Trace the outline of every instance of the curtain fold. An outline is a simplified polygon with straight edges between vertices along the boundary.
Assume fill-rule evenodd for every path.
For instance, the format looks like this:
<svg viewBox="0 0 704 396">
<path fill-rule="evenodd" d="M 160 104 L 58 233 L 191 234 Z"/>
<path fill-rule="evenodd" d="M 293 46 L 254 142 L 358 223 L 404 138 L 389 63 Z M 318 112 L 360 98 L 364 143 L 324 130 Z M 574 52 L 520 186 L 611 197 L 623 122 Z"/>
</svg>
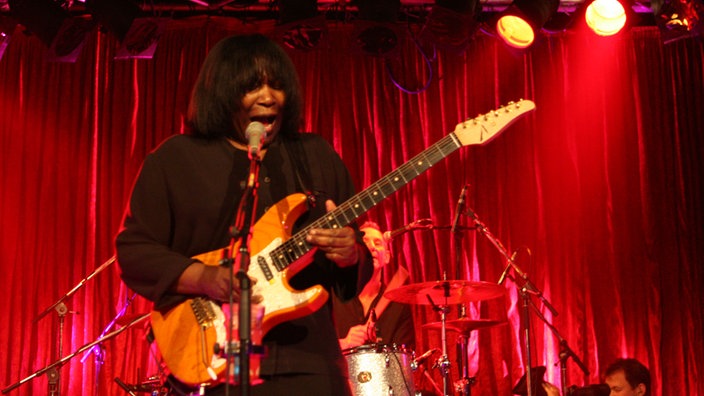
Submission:
<svg viewBox="0 0 704 396">
<path fill-rule="evenodd" d="M 525 53 L 512 52 L 492 37 L 478 34 L 463 52 L 429 51 L 430 42 L 418 46 L 406 32 L 392 58 L 370 57 L 355 46 L 353 26 L 335 22 L 319 48 L 308 51 L 288 50 L 300 74 L 305 99 L 304 130 L 321 134 L 338 150 L 361 191 L 453 131 L 459 123 L 520 99 L 533 99 L 538 108 L 506 129 L 491 143 L 461 148 L 370 210 L 361 220 L 372 219 L 389 231 L 419 219 L 431 218 L 436 229 L 408 232 L 393 240 L 394 265 L 408 268 L 413 283 L 445 279 L 496 282 L 507 264 L 503 255 L 467 216 L 462 216 L 459 236 L 449 231 L 462 185 L 469 185 L 468 205 L 509 254 L 517 252 L 516 263 L 556 309 L 555 316 L 534 296 L 529 297 L 558 332 L 557 336 L 533 311 L 529 311 L 532 366 L 547 366 L 546 380 L 560 384 L 560 340 L 564 340 L 590 371 L 586 376 L 572 358 L 565 361 L 568 386 L 600 382 L 605 367 L 618 356 L 636 357 L 651 369 L 654 395 L 703 395 L 704 225 L 703 202 L 704 52 L 700 40 L 681 40 L 663 46 L 658 28 L 635 28 L 616 37 L 598 38 L 578 30 L 543 36 Z M 169 135 L 181 132 L 190 91 L 207 50 L 227 34 L 259 31 L 279 38 L 274 22 L 248 23 L 216 16 L 170 21 L 152 60 L 113 60 L 119 42 L 97 31 L 89 35 L 76 64 L 47 63 L 42 42 L 17 30 L 0 63 L 0 268 L 0 286 L 6 303 L 0 317 L 0 377 L 4 389 L 95 340 L 133 295 L 120 282 L 116 264 L 81 284 L 84 279 L 113 256 L 113 243 L 133 181 L 145 155 Z M 505 321 L 501 326 L 472 331 L 468 338 L 469 374 L 476 378 L 473 395 L 507 395 L 524 372 L 522 278 L 514 270 L 504 284 L 506 297 L 467 304 L 467 316 Z M 63 394 L 124 395 L 113 378 L 136 384 L 156 373 L 158 360 L 145 338 L 145 323 L 137 324 L 104 342 L 103 364 L 92 354 L 73 357 L 59 370 Z M 440 345 L 439 332 L 422 326 L 440 319 L 429 306 L 413 306 L 418 354 Z M 26 395 L 47 393 L 47 375 L 20 384 L 11 394 Z M 54 309 L 39 320 L 38 315 L 78 285 L 77 291 L 64 300 L 68 311 L 62 322 Z M 458 380 L 456 343 L 458 334 L 450 332 L 451 381 Z M 128 316 L 149 312 L 149 303 L 137 296 L 127 309 Z M 458 307 L 450 307 L 449 319 L 458 318 Z M 435 369 L 431 371 L 436 382 L 443 381 Z"/>
</svg>

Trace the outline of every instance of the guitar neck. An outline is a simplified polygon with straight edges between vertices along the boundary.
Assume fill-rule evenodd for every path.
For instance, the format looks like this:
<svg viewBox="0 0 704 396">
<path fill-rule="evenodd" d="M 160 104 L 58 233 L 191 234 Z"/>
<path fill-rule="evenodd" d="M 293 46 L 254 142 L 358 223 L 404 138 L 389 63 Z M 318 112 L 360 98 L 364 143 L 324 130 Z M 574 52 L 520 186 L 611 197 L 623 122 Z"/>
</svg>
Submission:
<svg viewBox="0 0 704 396">
<path fill-rule="evenodd" d="M 310 229 L 317 228 L 341 228 L 350 224 L 373 207 L 440 161 L 461 147 L 462 145 L 454 133 L 450 133 L 437 142 L 370 186 L 341 204 L 337 208 L 318 219 L 294 235 L 280 246 L 271 252 L 271 259 L 277 269 L 282 270 L 303 256 L 314 247 L 304 240 Z"/>
</svg>

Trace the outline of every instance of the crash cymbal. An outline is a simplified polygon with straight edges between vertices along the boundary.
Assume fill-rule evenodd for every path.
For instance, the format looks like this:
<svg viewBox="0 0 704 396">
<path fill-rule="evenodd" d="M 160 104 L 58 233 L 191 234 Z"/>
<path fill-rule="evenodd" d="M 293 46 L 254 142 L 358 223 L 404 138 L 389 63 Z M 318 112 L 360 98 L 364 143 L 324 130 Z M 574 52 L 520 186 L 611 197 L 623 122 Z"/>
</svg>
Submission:
<svg viewBox="0 0 704 396">
<path fill-rule="evenodd" d="M 409 284 L 387 291 L 384 295 L 387 299 L 401 303 L 427 305 L 447 305 L 486 300 L 502 296 L 505 292 L 504 287 L 495 283 L 476 281 L 448 280 L 446 281 L 439 281 Z"/>
<path fill-rule="evenodd" d="M 460 319 L 446 321 L 446 329 L 449 331 L 454 331 L 464 335 L 468 335 L 473 330 L 496 326 L 507 323 L 504 321 L 499 320 L 481 319 L 459 318 Z M 442 327 L 442 322 L 432 322 L 422 325 L 422 328 L 429 329 L 436 329 L 440 330 Z"/>
</svg>

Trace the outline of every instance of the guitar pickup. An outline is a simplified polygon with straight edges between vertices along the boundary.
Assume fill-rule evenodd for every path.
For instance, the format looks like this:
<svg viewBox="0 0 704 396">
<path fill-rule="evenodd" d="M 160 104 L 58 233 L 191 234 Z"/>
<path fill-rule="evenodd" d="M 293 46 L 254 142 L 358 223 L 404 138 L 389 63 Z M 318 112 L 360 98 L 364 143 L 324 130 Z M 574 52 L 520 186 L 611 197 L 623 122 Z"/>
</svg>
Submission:
<svg viewBox="0 0 704 396">
<path fill-rule="evenodd" d="M 261 269 L 267 281 L 271 281 L 274 277 L 272 272 L 265 258 L 261 255 L 257 257 L 257 262 Z"/>
</svg>

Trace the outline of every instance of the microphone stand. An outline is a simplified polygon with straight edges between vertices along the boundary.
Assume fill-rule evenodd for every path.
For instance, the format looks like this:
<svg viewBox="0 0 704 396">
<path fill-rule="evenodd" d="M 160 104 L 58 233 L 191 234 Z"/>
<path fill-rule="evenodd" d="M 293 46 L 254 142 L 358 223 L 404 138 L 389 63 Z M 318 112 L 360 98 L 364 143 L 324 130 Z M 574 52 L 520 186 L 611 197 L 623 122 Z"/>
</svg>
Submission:
<svg viewBox="0 0 704 396">
<path fill-rule="evenodd" d="M 567 381 L 566 362 L 571 356 L 575 362 L 583 372 L 585 376 L 589 376 L 590 372 L 581 360 L 569 346 L 567 342 L 560 334 L 553 324 L 547 320 L 534 303 L 530 300 L 530 305 L 539 318 L 543 321 L 552 332 L 559 342 L 560 348 L 559 356 L 561 376 L 561 381 L 562 395 L 567 395 L 568 393 Z"/>
<path fill-rule="evenodd" d="M 501 277 L 498 283 L 501 284 L 511 268 L 524 281 L 520 288 L 520 292 L 523 302 L 523 309 L 521 315 L 526 356 L 525 362 L 526 370 L 526 376 L 527 396 L 533 396 L 532 371 L 531 365 L 532 359 L 530 341 L 530 295 L 536 295 L 551 312 L 554 317 L 558 315 L 557 311 L 552 306 L 544 297 L 541 291 L 531 282 L 526 273 L 522 271 L 515 262 L 513 257 L 507 251 L 502 244 L 489 230 L 481 221 L 473 210 L 467 204 L 467 215 L 473 220 L 476 229 L 480 231 L 499 251 L 506 259 L 508 264 Z"/>
<path fill-rule="evenodd" d="M 104 363 L 104 356 L 105 348 L 102 343 L 98 343 L 88 350 L 80 360 L 81 363 L 84 363 L 92 352 L 95 356 L 95 395 L 97 396 L 101 394 L 99 391 L 99 379 L 101 370 Z M 131 296 L 127 300 L 125 304 L 122 308 L 108 324 L 101 333 L 98 339 L 102 339 L 115 325 L 120 318 L 124 317 L 126 311 L 135 298 L 137 294 L 133 292 Z"/>
<path fill-rule="evenodd" d="M 58 313 L 59 328 L 57 345 L 58 349 L 56 357 L 57 358 L 63 355 L 63 336 L 65 319 L 66 313 L 76 313 L 78 312 L 69 311 L 64 301 L 74 294 L 91 279 L 101 272 L 115 261 L 117 257 L 113 256 L 96 269 L 90 275 L 83 279 L 68 292 L 61 297 L 53 304 L 40 313 L 31 323 L 36 323 L 54 309 Z M 60 385 L 61 379 L 60 370 L 60 366 L 52 366 L 47 370 L 48 384 L 48 394 L 52 396 L 60 396 Z"/>
<path fill-rule="evenodd" d="M 111 332 L 92 342 L 81 347 L 77 350 L 69 355 L 65 356 L 45 367 L 35 372 L 29 376 L 2 390 L 1 393 L 4 394 L 8 393 L 23 384 L 28 382 L 41 375 L 48 372 L 50 376 L 52 371 L 57 370 L 74 357 L 81 353 L 82 353 L 96 345 L 102 343 L 107 340 L 111 339 L 136 324 L 148 318 L 150 314 L 146 313 L 134 319 L 123 327 L 117 330 Z"/>
<path fill-rule="evenodd" d="M 455 268 L 457 279 L 465 279 L 461 276 L 463 247 L 462 240 L 464 234 L 462 229 L 465 228 L 459 225 L 462 212 L 467 200 L 467 191 L 470 184 L 465 184 L 462 188 L 458 201 L 456 210 L 451 227 L 451 231 L 456 250 L 455 261 Z M 463 335 L 458 338 L 457 348 L 460 354 L 457 360 L 459 372 L 462 377 L 462 396 L 469 396 L 470 388 L 470 380 L 468 372 L 468 357 L 467 344 L 468 338 Z M 458 318 L 465 318 L 467 309 L 463 302 L 458 305 Z M 466 279 L 469 279 L 469 274 L 467 274 Z"/>
<path fill-rule="evenodd" d="M 238 355 L 240 396 L 248 396 L 251 390 L 250 367 L 250 350 L 252 349 L 251 328 L 251 281 L 247 274 L 251 255 L 249 245 L 254 223 L 257 200 L 258 177 L 261 164 L 261 159 L 258 151 L 250 151 L 250 171 L 246 187 L 239 203 L 234 225 L 231 230 L 232 241 L 239 239 L 240 243 L 237 255 L 238 263 L 238 270 L 236 274 L 240 288 L 240 297 L 238 313 L 238 324 L 239 346 Z M 229 355 L 232 350 L 233 305 L 232 292 L 233 284 L 230 288 L 230 318 L 228 328 L 228 365 L 232 363 Z M 227 381 L 225 394 L 229 394 L 229 381 Z M 229 377 L 230 370 L 228 368 L 227 372 Z M 230 269 L 234 272 L 234 265 Z M 232 258 L 228 261 L 232 264 Z"/>
</svg>

